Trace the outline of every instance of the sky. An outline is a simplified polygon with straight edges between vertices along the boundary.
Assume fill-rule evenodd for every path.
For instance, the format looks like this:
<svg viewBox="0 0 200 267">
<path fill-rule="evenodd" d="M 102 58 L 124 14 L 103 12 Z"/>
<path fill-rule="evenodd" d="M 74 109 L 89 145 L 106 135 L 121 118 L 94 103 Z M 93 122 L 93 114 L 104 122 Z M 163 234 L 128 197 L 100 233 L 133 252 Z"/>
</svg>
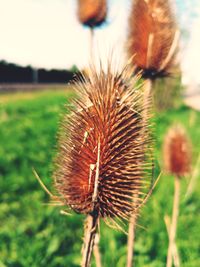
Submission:
<svg viewBox="0 0 200 267">
<path fill-rule="evenodd" d="M 87 66 L 90 58 L 90 33 L 88 28 L 82 26 L 78 21 L 76 15 L 76 0 L 0 0 L 0 60 L 4 59 L 9 62 L 12 62 L 23 65 L 31 65 L 35 67 L 66 69 L 76 65 L 81 69 Z M 100 57 L 103 62 L 111 52 L 118 55 L 123 63 L 124 57 L 123 50 L 126 38 L 127 28 L 127 15 L 130 9 L 130 0 L 109 0 L 109 6 L 108 21 L 104 26 L 95 31 L 95 48 L 96 62 Z M 198 14 L 196 7 L 199 0 L 176 0 L 176 6 L 179 22 L 186 36 L 192 36 L 190 28 Z"/>
<path fill-rule="evenodd" d="M 32 65 L 36 67 L 55 68 L 69 68 L 74 65 L 76 65 L 81 68 L 88 64 L 89 53 L 90 49 L 90 32 L 88 28 L 82 26 L 78 21 L 76 15 L 76 0 L 0 0 L 0 58 L 10 62 L 15 62 L 24 65 Z M 128 6 L 126 1 L 110 0 L 111 7 L 109 12 L 108 23 L 95 32 L 95 43 L 97 58 L 107 54 L 112 50 L 119 53 L 123 46 L 123 41 L 125 38 L 125 32 L 126 22 L 124 19 Z"/>
</svg>

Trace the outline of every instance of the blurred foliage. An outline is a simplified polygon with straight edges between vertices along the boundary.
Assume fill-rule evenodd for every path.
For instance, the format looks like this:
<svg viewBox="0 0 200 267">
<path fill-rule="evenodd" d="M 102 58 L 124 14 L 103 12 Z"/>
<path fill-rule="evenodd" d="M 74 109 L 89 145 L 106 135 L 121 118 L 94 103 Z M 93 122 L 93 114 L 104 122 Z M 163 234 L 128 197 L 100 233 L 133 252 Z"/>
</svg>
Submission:
<svg viewBox="0 0 200 267">
<path fill-rule="evenodd" d="M 60 210 L 64 207 L 57 207 L 51 206 L 49 197 L 42 189 L 33 175 L 32 168 L 35 169 L 50 191 L 54 192 L 52 182 L 53 161 L 56 151 L 56 136 L 62 112 L 67 112 L 67 107 L 73 94 L 69 92 L 46 92 L 42 94 L 35 93 L 33 98 L 12 101 L 0 104 L 0 267 L 28 267 L 57 267 L 61 266 L 74 267 L 79 266 L 81 258 L 81 248 L 84 216 L 73 214 L 69 216 L 60 215 Z M 165 263 L 168 243 L 168 239 L 165 224 L 163 219 L 165 214 L 171 214 L 171 207 L 173 195 L 173 177 L 162 176 L 152 196 L 141 212 L 136 233 L 135 256 L 135 265 L 139 267 L 164 267 Z M 177 237 L 177 242 L 183 267 L 195 267 L 200 266 L 200 243 L 199 239 L 200 223 L 200 217 L 199 213 L 200 207 L 200 183 L 199 179 L 194 192 L 189 199 L 184 200 L 184 195 L 189 181 L 185 179 L 182 183 L 181 203 Z M 194 146 L 194 164 L 200 150 L 200 114 L 182 105 L 174 109 L 170 109 L 166 112 L 161 112 L 155 116 L 156 158 L 162 167 L 161 154 L 162 141 L 167 128 L 175 121 L 179 121 L 185 125 Z M 126 260 L 126 237 L 123 233 L 110 228 L 102 221 L 100 247 L 102 254 L 103 266 L 124 267 Z M 93 261 L 91 267 L 95 266 Z"/>
<path fill-rule="evenodd" d="M 182 92 L 182 88 L 180 86 L 180 81 L 181 77 L 180 76 L 178 77 L 167 77 L 164 79 L 158 79 L 154 81 L 153 89 L 154 101 L 155 107 L 157 111 L 164 111 L 171 108 L 176 108 L 180 103 L 180 96 Z"/>
</svg>

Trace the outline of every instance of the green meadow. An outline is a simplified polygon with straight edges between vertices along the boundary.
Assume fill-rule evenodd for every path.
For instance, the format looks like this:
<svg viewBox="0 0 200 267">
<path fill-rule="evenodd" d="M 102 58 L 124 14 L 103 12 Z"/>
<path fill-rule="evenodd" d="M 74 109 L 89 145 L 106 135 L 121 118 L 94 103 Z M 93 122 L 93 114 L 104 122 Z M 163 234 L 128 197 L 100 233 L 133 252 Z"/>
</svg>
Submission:
<svg viewBox="0 0 200 267">
<path fill-rule="evenodd" d="M 0 267 L 77 267 L 80 263 L 84 216 L 71 212 L 70 216 L 61 214 L 61 210 L 66 210 L 66 207 L 53 206 L 48 195 L 39 184 L 33 173 L 34 168 L 43 182 L 52 193 L 54 193 L 52 174 L 54 168 L 53 163 L 56 153 L 57 133 L 63 112 L 68 112 L 68 107 L 74 92 L 67 90 L 9 94 L 0 94 Z M 200 267 L 200 178 L 200 166 L 196 166 L 200 151 L 200 114 L 181 103 L 175 108 L 155 114 L 154 125 L 156 164 L 155 177 L 162 168 L 162 145 L 164 136 L 169 126 L 174 122 L 181 122 L 187 130 L 193 145 L 193 167 L 196 171 L 193 175 L 195 180 L 194 189 L 189 197 L 184 198 L 191 178 L 187 177 L 181 181 L 181 197 L 177 236 L 177 244 L 181 260 L 181 267 Z M 171 211 L 173 196 L 173 178 L 162 173 L 161 177 L 152 195 L 141 211 L 136 232 L 135 255 L 135 267 L 161 267 L 165 266 L 168 243 L 168 237 L 164 220 L 164 215 L 171 215 Z M 102 256 L 102 265 L 106 267 L 124 267 L 126 263 L 126 236 L 123 232 L 111 228 L 102 221 L 100 229 L 101 236 L 100 245 Z M 95 266 L 93 259 L 91 267 Z"/>
</svg>

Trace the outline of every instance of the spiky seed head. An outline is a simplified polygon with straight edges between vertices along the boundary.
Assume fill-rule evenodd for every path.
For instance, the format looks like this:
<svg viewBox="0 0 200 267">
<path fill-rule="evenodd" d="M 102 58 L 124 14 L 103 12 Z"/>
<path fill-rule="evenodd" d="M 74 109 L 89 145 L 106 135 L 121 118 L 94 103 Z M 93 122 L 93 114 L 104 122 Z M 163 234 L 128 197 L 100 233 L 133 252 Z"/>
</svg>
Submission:
<svg viewBox="0 0 200 267">
<path fill-rule="evenodd" d="M 170 173 L 174 174 L 179 177 L 181 177 L 185 175 L 190 172 L 191 166 L 191 144 L 184 128 L 180 125 L 176 125 L 171 127 L 166 135 L 164 142 L 163 150 L 164 156 L 163 154 L 165 170 Z"/>
<path fill-rule="evenodd" d="M 76 108 L 71 114 L 65 118 L 60 133 L 60 138 L 59 155 L 57 161 L 58 168 L 55 174 L 56 186 L 64 202 L 74 210 L 80 213 L 87 213 L 98 212 L 99 216 L 103 217 L 128 218 L 134 212 L 136 205 L 135 197 L 137 193 L 137 206 L 142 200 L 144 183 L 143 179 L 148 167 L 146 160 L 147 148 L 150 144 L 149 130 L 142 117 L 143 111 L 143 101 L 141 90 L 138 90 L 135 85 L 137 78 L 131 78 L 131 71 L 125 68 L 123 72 L 119 74 L 115 73 L 114 75 L 109 67 L 107 73 L 102 70 L 98 73 L 93 69 L 90 75 L 76 85 L 75 88 L 78 92 L 80 98 L 76 102 Z"/>
<path fill-rule="evenodd" d="M 97 27 L 99 26 L 105 21 L 107 13 L 107 1 L 105 0 L 78 0 L 78 15 L 79 21 L 84 25 L 93 28 L 93 27 Z"/>
<path fill-rule="evenodd" d="M 133 63 L 136 67 L 136 70 L 142 72 L 144 78 L 149 78 L 154 79 L 160 76 L 164 76 L 168 74 L 173 66 L 177 49 L 179 32 L 178 32 L 174 16 L 171 9 L 170 5 L 169 0 L 134 0 L 133 3 L 129 21 L 128 53 L 128 57 L 133 57 Z"/>
</svg>

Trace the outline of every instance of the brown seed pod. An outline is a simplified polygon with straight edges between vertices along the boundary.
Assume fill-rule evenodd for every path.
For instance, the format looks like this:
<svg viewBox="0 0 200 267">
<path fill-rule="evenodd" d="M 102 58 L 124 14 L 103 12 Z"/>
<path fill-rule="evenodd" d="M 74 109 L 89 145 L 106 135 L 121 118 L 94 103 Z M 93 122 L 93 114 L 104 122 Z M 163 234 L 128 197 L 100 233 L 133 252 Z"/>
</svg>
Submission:
<svg viewBox="0 0 200 267">
<path fill-rule="evenodd" d="M 164 156 L 163 154 L 165 170 L 170 173 L 174 174 L 179 177 L 183 176 L 190 172 L 191 166 L 191 145 L 189 140 L 183 127 L 179 125 L 174 125 L 176 126 L 171 127 L 166 135 L 164 142 L 163 150 Z"/>
<path fill-rule="evenodd" d="M 99 26 L 105 21 L 107 13 L 107 5 L 106 0 L 78 0 L 78 17 L 80 22 L 84 25 L 92 28 L 95 27 Z"/>
<path fill-rule="evenodd" d="M 146 78 L 154 79 L 158 77 L 167 75 L 170 71 L 173 66 L 177 49 L 179 34 L 176 24 L 175 19 L 173 14 L 168 0 L 134 0 L 133 3 L 129 21 L 128 53 L 129 57 L 133 57 L 133 62 L 136 67 L 136 71 L 142 71 L 143 77 Z"/>
<path fill-rule="evenodd" d="M 66 116 L 62 126 L 60 137 L 59 155 L 57 161 L 58 168 L 55 174 L 56 186 L 64 202 L 74 210 L 80 213 L 90 214 L 96 212 L 101 217 L 115 217 L 128 219 L 135 211 L 136 206 L 135 197 L 137 193 L 137 207 L 144 197 L 143 192 L 144 183 L 143 179 L 149 166 L 147 160 L 147 147 L 151 144 L 147 126 L 148 120 L 144 123 L 142 116 L 144 107 L 141 92 L 135 85 L 137 78 L 131 77 L 133 72 L 125 68 L 123 72 L 119 74 L 112 74 L 110 67 L 106 73 L 102 70 L 98 73 L 93 69 L 90 75 L 86 77 L 74 87 L 79 93 L 79 100 L 76 101 L 76 106 L 70 116 Z"/>
</svg>

